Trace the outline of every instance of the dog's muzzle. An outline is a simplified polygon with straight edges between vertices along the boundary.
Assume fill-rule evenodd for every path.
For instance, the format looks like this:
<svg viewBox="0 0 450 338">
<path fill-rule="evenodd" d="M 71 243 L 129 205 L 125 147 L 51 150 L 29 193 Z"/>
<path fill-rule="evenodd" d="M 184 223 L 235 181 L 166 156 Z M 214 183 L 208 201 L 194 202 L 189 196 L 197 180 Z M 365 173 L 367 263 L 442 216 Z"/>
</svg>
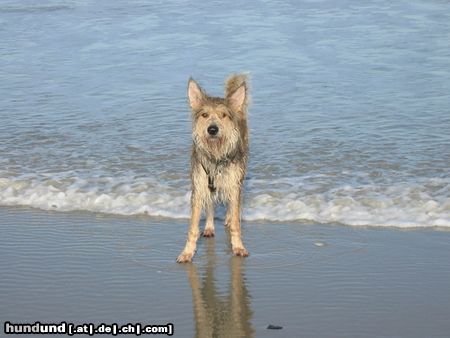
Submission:
<svg viewBox="0 0 450 338">
<path fill-rule="evenodd" d="M 216 136 L 219 130 L 218 126 L 214 124 L 212 125 L 210 125 L 207 129 L 208 134 L 212 136 Z"/>
</svg>

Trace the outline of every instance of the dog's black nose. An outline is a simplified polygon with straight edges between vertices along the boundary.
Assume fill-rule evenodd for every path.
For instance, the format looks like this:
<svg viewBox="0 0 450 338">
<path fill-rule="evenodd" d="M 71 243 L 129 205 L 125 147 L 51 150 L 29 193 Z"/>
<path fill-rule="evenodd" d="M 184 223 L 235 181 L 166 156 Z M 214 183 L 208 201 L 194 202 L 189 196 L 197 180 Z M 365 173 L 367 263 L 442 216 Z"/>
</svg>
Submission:
<svg viewBox="0 0 450 338">
<path fill-rule="evenodd" d="M 209 134 L 211 135 L 214 136 L 218 133 L 219 129 L 216 125 L 212 125 L 207 128 L 208 135 Z"/>
</svg>

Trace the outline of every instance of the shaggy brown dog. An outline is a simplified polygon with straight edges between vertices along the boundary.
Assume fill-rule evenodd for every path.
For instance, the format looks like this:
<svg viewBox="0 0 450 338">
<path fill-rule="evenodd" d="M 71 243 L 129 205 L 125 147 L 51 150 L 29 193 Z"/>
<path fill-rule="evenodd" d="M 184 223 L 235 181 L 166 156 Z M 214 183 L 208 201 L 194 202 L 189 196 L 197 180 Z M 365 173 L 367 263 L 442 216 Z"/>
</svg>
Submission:
<svg viewBox="0 0 450 338">
<path fill-rule="evenodd" d="M 191 160 L 191 175 L 192 185 L 191 208 L 191 218 L 187 241 L 184 249 L 177 259 L 179 263 L 191 261 L 196 249 L 196 243 L 199 236 L 199 223 L 202 210 L 206 210 L 206 224 L 203 233 L 203 237 L 214 237 L 214 206 L 216 202 L 222 202 L 227 205 L 226 224 L 230 230 L 231 244 L 233 253 L 238 256 L 248 256 L 248 252 L 242 243 L 240 221 L 242 190 L 242 185 L 246 171 L 248 156 L 248 130 L 247 126 L 248 82 L 246 75 L 233 75 L 226 81 L 225 98 L 214 97 L 208 96 L 192 78 L 188 81 L 188 93 L 189 103 L 192 110 L 193 128 L 193 146 Z"/>
</svg>

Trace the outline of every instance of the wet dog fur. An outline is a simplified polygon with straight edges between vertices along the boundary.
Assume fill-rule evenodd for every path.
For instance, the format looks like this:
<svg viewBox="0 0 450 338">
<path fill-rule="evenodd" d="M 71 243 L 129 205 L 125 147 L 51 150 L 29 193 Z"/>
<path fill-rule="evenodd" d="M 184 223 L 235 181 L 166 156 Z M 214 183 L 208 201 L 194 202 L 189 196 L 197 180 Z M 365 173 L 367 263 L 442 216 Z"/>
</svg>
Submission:
<svg viewBox="0 0 450 338">
<path fill-rule="evenodd" d="M 188 94 L 189 104 L 191 108 L 193 125 L 192 134 L 193 143 L 191 161 L 191 178 L 192 184 L 191 207 L 191 217 L 186 246 L 177 259 L 178 263 L 190 262 L 195 254 L 197 240 L 200 235 L 199 224 L 202 211 L 206 210 L 206 223 L 202 236 L 207 237 L 214 237 L 214 205 L 218 202 L 223 202 L 227 207 L 225 225 L 229 227 L 232 251 L 234 255 L 245 257 L 249 254 L 242 243 L 240 221 L 242 190 L 242 186 L 246 171 L 248 158 L 248 143 L 247 108 L 249 100 L 248 87 L 248 78 L 244 75 L 231 75 L 226 82 L 224 98 L 210 96 L 191 78 L 188 83 Z"/>
</svg>

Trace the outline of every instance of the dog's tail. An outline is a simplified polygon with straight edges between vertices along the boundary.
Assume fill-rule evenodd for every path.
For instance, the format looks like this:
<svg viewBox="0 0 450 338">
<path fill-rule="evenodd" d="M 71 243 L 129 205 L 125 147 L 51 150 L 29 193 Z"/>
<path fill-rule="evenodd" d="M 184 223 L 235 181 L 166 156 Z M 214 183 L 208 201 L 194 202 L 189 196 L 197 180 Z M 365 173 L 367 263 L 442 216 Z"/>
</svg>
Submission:
<svg viewBox="0 0 450 338">
<path fill-rule="evenodd" d="M 244 84 L 246 92 L 245 99 L 243 106 L 243 110 L 245 114 L 246 113 L 247 107 L 250 101 L 249 90 L 249 80 L 248 75 L 244 74 L 233 74 L 228 78 L 226 82 L 225 93 L 225 97 L 228 98 L 240 87 Z"/>
</svg>

